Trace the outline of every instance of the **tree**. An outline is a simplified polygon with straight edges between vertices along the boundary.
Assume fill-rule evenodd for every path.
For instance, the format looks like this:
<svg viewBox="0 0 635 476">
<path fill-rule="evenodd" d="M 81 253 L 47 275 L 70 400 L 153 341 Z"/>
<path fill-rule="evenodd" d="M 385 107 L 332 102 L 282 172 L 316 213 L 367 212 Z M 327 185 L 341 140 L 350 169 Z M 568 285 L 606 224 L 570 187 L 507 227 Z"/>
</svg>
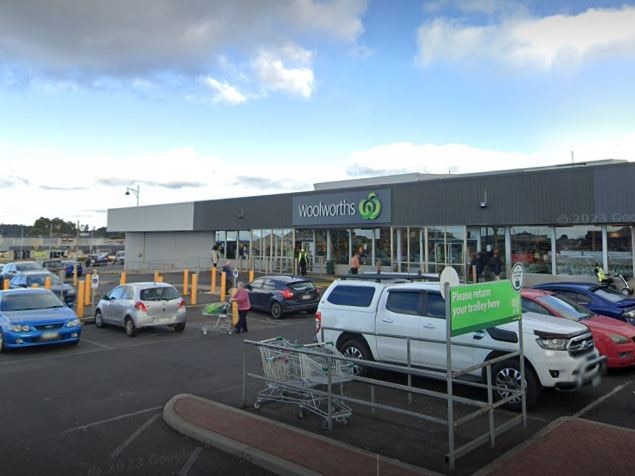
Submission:
<svg viewBox="0 0 635 476">
<path fill-rule="evenodd" d="M 30 236 L 46 236 L 50 234 L 59 235 L 69 235 L 73 236 L 77 235 L 77 227 L 75 223 L 58 218 L 48 219 L 50 218 L 40 217 L 35 222 L 30 232 Z"/>
</svg>

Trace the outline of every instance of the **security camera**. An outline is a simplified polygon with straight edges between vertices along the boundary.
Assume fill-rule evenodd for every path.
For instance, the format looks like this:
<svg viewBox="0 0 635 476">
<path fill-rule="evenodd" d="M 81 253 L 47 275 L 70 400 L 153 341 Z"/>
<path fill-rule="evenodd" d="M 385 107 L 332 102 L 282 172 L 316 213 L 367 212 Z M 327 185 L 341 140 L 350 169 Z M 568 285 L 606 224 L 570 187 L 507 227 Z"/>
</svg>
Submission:
<svg viewBox="0 0 635 476">
<path fill-rule="evenodd" d="M 480 204 L 480 208 L 487 208 L 487 202 L 485 201 L 481 201 Z"/>
</svg>

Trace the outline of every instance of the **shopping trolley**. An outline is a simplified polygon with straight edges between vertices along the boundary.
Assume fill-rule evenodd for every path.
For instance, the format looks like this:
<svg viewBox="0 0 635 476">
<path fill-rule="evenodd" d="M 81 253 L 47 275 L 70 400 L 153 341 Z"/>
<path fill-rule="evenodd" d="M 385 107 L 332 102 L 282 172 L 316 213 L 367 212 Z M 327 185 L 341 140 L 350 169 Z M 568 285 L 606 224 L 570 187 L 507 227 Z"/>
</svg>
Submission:
<svg viewBox="0 0 635 476">
<path fill-rule="evenodd" d="M 349 423 L 352 413 L 351 408 L 343 401 L 343 383 L 354 379 L 354 365 L 349 362 L 335 358 L 343 357 L 331 344 L 311 344 L 303 345 L 290 342 L 280 337 L 260 341 L 265 344 L 275 345 L 275 347 L 259 346 L 266 385 L 258 394 L 254 408 L 259 409 L 263 403 L 276 402 L 296 405 L 298 418 L 303 418 L 306 410 L 323 418 L 323 429 L 329 428 L 329 411 L 323 404 L 327 398 L 323 393 L 317 391 L 317 387 L 328 385 L 330 365 L 331 385 L 340 384 L 340 395 L 332 395 L 330 418 L 345 425 Z M 301 350 L 310 350 L 320 355 L 303 354 Z"/>
<path fill-rule="evenodd" d="M 232 315 L 231 304 L 227 302 L 211 303 L 202 309 L 202 315 L 210 317 L 212 322 L 210 326 L 204 325 L 202 328 L 202 332 L 205 336 L 208 332 L 217 332 L 224 333 L 231 335 L 234 329 L 232 322 Z"/>
</svg>

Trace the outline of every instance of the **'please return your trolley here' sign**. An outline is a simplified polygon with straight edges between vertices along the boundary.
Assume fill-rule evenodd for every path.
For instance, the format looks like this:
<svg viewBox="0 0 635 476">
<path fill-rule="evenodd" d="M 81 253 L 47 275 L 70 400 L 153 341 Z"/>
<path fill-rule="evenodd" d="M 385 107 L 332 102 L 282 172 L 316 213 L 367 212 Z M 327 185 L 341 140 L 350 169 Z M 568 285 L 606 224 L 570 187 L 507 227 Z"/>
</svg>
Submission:
<svg viewBox="0 0 635 476">
<path fill-rule="evenodd" d="M 519 292 L 513 288 L 510 280 L 501 280 L 492 282 L 450 287 L 450 309 L 451 335 L 455 336 L 518 320 L 521 318 L 521 302 Z"/>
</svg>

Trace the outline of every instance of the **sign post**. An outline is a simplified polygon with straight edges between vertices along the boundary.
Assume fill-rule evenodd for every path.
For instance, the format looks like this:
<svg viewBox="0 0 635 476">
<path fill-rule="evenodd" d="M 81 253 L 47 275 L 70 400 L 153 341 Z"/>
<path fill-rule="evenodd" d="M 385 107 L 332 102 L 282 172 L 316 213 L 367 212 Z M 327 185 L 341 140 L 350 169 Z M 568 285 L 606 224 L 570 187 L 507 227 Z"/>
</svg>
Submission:
<svg viewBox="0 0 635 476">
<path fill-rule="evenodd" d="M 91 278 L 91 293 L 92 297 L 91 302 L 93 312 L 94 314 L 95 302 L 95 294 L 97 289 L 99 285 L 99 276 L 96 270 L 94 272 Z"/>
</svg>

